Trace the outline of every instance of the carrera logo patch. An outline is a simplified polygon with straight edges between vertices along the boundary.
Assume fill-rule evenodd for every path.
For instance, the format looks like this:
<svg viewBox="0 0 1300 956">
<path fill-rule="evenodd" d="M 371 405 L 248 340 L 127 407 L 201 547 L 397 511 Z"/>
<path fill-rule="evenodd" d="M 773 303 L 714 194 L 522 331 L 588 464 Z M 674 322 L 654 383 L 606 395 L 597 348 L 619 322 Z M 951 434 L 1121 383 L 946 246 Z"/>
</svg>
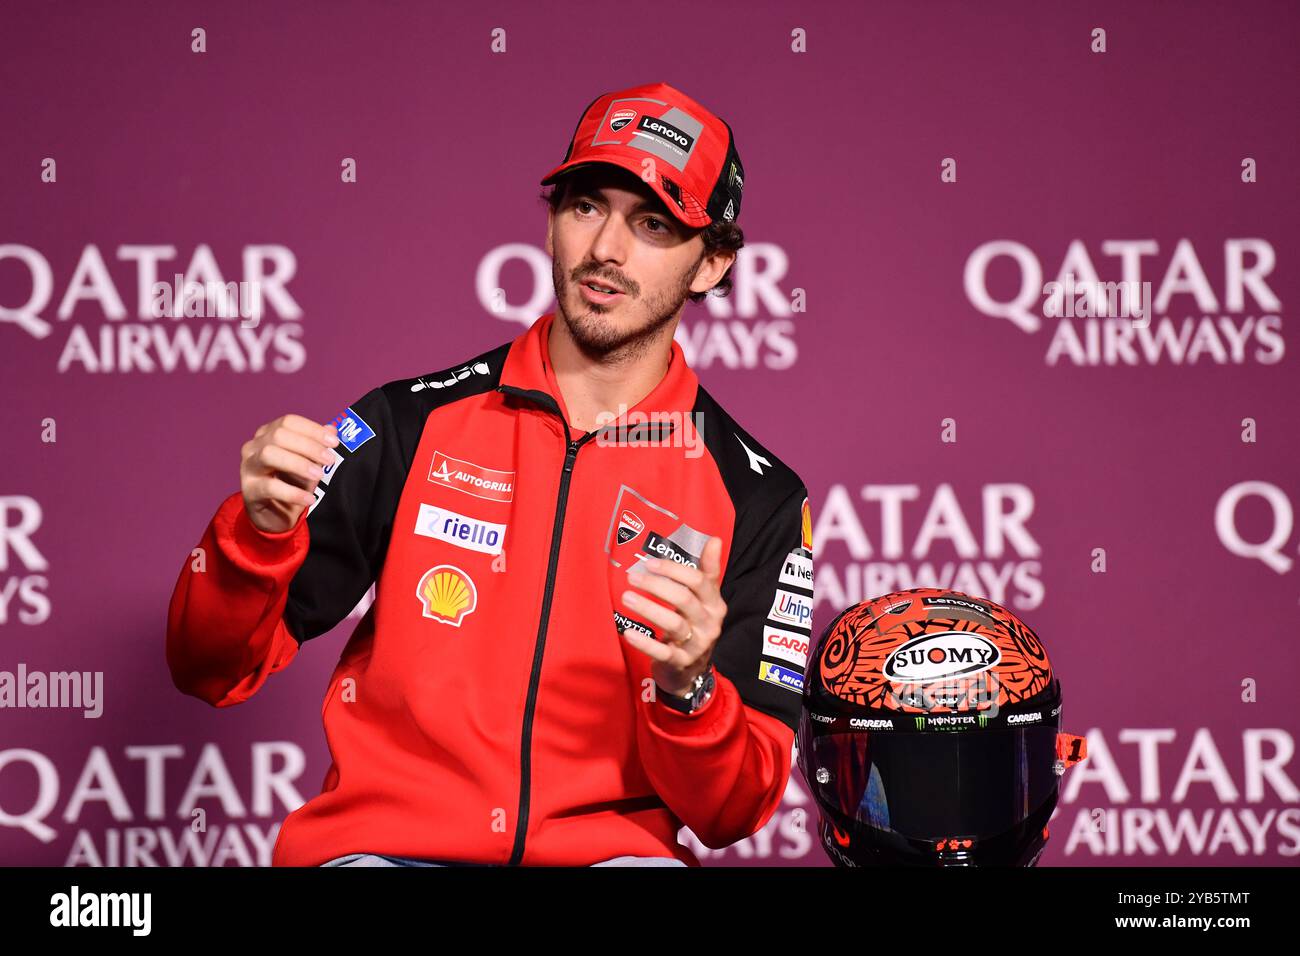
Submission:
<svg viewBox="0 0 1300 956">
<path fill-rule="evenodd" d="M 805 667 L 810 644 L 810 636 L 765 625 L 762 655 L 781 658 L 801 667 Z"/>
</svg>

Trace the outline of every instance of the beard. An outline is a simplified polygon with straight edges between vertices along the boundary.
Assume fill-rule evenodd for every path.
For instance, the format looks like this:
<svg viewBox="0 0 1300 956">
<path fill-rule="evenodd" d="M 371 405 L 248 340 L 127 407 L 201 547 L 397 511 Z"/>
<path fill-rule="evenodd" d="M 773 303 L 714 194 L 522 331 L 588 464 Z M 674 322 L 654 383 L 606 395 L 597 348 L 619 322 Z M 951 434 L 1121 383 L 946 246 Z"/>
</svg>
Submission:
<svg viewBox="0 0 1300 956">
<path fill-rule="evenodd" d="M 553 276 L 558 312 L 578 348 L 591 359 L 630 361 L 644 353 L 661 335 L 679 313 L 688 296 L 696 269 L 703 258 L 703 253 L 669 288 L 647 297 L 637 295 L 634 284 L 623 294 L 623 298 L 608 306 L 586 302 L 570 282 L 580 282 L 579 275 L 600 282 L 599 275 L 588 266 L 575 270 L 567 276 L 557 260 L 553 258 Z M 615 317 L 615 310 L 621 310 L 622 315 Z"/>
</svg>

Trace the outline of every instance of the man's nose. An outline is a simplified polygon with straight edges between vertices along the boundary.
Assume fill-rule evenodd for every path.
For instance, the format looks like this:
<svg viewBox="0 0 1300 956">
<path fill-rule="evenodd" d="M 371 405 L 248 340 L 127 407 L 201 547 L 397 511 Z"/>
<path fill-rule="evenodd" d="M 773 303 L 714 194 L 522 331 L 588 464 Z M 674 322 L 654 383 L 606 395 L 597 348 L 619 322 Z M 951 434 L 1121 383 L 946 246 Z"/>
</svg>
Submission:
<svg viewBox="0 0 1300 956">
<path fill-rule="evenodd" d="M 593 258 L 601 262 L 624 263 L 626 259 L 631 236 L 629 226 L 621 214 L 613 213 L 605 219 L 595 237 L 592 249 Z"/>
</svg>

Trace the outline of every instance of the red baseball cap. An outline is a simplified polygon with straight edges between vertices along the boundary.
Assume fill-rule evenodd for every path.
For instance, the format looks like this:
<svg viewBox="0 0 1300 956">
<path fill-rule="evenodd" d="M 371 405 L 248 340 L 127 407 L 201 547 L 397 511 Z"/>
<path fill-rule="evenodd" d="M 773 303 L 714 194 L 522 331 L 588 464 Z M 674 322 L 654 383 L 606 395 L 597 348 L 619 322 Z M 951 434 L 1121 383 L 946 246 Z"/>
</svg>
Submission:
<svg viewBox="0 0 1300 956">
<path fill-rule="evenodd" d="M 617 165 L 642 178 L 663 199 L 668 209 L 687 226 L 701 228 L 719 221 L 734 222 L 739 215 L 744 172 L 729 125 L 689 97 L 665 83 L 655 83 L 600 95 L 582 114 L 563 162 L 541 180 L 541 185 L 548 185 L 575 168 L 599 162 Z M 647 181 L 646 169 L 654 169 Z"/>
</svg>

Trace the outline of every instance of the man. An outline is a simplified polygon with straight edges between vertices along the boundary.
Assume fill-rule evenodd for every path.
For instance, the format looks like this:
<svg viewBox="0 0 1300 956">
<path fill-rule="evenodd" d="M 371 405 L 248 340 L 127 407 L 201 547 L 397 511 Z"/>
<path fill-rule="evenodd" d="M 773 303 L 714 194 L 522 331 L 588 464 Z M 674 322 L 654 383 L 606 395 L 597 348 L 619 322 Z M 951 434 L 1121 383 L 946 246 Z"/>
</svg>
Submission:
<svg viewBox="0 0 1300 956">
<path fill-rule="evenodd" d="M 345 646 L 322 704 L 332 762 L 320 794 L 286 817 L 272 854 L 275 865 L 400 864 L 592 865 L 605 863 L 700 864 L 675 835 L 684 823 L 708 847 L 728 846 L 760 829 L 778 808 L 788 776 L 811 624 L 812 548 L 806 488 L 798 475 L 733 420 L 700 385 L 673 337 L 685 299 L 728 287 L 728 273 L 743 239 L 736 226 L 744 173 L 727 124 L 662 82 L 602 96 L 585 110 L 562 164 L 551 172 L 546 249 L 552 256 L 557 307 L 514 340 L 439 373 L 389 383 L 366 394 L 326 427 L 292 414 L 263 425 L 242 449 L 241 490 L 224 501 L 203 536 L 206 570 L 183 569 L 168 611 L 167 659 L 177 687 L 220 708 L 246 700 L 293 660 L 301 644 L 338 625 L 376 582 L 376 598 Z"/>
</svg>

